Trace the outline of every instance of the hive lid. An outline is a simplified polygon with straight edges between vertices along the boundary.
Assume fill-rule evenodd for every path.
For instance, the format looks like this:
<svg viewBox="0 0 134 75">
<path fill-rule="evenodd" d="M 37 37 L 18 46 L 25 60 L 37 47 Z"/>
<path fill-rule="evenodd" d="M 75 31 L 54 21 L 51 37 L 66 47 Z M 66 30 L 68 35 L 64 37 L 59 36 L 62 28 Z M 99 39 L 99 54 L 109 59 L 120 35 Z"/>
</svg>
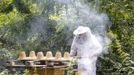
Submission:
<svg viewBox="0 0 134 75">
<path fill-rule="evenodd" d="M 49 58 L 53 57 L 53 55 L 51 51 L 47 51 L 46 53 L 46 57 Z"/>
<path fill-rule="evenodd" d="M 24 59 L 26 58 L 26 54 L 25 51 L 23 51 L 19 53 L 19 58 L 17 59 L 21 59 L 19 60 Z"/>
<path fill-rule="evenodd" d="M 35 51 L 30 51 L 29 56 L 29 57 L 33 58 L 36 57 Z"/>
<path fill-rule="evenodd" d="M 43 59 L 44 59 L 44 55 L 43 52 L 38 52 L 37 54 L 37 58 L 38 60 Z"/>
<path fill-rule="evenodd" d="M 61 52 L 57 51 L 55 55 L 55 59 L 59 60 L 60 58 L 61 60 L 62 56 Z"/>
</svg>

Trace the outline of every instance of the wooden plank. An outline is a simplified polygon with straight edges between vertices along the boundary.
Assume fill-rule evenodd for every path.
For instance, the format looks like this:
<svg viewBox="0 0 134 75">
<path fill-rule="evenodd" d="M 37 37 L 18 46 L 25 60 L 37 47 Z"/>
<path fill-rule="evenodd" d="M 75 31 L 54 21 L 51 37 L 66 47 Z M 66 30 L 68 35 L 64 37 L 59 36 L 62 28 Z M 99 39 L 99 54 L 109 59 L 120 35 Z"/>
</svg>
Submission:
<svg viewBox="0 0 134 75">
<path fill-rule="evenodd" d="M 48 58 L 44 59 L 35 59 L 27 58 L 25 59 L 18 59 L 15 61 L 19 60 L 17 61 L 62 61 L 60 62 L 64 61 L 62 62 L 66 61 L 67 61 L 67 62 L 71 60 L 72 59 L 62 59 L 64 58 L 58 59 L 53 58 L 55 59 L 46 59 Z"/>
<path fill-rule="evenodd" d="M 68 66 L 65 65 L 61 66 L 57 66 L 47 67 L 49 66 L 46 67 L 46 65 L 33 65 L 29 66 L 23 65 L 15 65 L 11 66 L 6 66 L 9 67 L 18 68 L 16 67 L 21 68 L 34 67 L 39 67 L 50 68 L 64 68 Z"/>
<path fill-rule="evenodd" d="M 22 65 L 14 65 L 12 66 L 6 66 L 9 67 L 17 68 L 21 68 L 34 67 L 46 67 L 46 65 L 34 65 L 30 66 Z"/>
</svg>

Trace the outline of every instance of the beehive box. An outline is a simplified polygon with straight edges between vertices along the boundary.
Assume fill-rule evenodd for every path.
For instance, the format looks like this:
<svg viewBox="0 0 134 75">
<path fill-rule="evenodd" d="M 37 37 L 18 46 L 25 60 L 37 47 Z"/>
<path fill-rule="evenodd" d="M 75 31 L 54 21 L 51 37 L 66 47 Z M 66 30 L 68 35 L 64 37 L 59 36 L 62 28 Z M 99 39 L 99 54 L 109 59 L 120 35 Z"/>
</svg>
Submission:
<svg viewBox="0 0 134 75">
<path fill-rule="evenodd" d="M 28 75 L 35 75 L 33 74 L 42 75 L 65 75 L 65 67 L 67 67 L 67 63 L 73 58 L 71 58 L 68 52 L 65 52 L 63 56 L 61 53 L 62 52 L 57 52 L 54 57 L 51 51 L 49 51 L 45 54 L 47 55 L 45 57 L 43 52 L 38 52 L 36 55 L 34 51 L 31 51 L 29 55 L 30 56 L 26 56 L 25 52 L 23 51 L 24 52 L 20 52 L 18 60 L 17 61 L 16 59 L 17 63 L 9 66 L 9 67 L 13 67 L 18 68 L 16 67 L 22 68 L 26 68 L 28 71 Z M 64 63 L 65 61 L 66 63 Z"/>
<path fill-rule="evenodd" d="M 75 75 L 81 75 L 80 72 L 76 72 Z"/>
<path fill-rule="evenodd" d="M 45 70 L 41 68 L 27 68 L 27 69 L 29 73 L 28 75 L 35 75 L 33 74 L 41 75 L 45 75 Z"/>
<path fill-rule="evenodd" d="M 50 75 L 64 75 L 64 69 L 62 68 L 47 68 L 47 72 L 46 70 L 47 73 L 45 74 Z"/>
<path fill-rule="evenodd" d="M 41 75 L 65 75 L 64 72 L 64 68 L 46 68 L 40 69 L 42 68 L 36 68 L 36 72 L 34 68 L 28 68 L 29 72 L 30 75 L 36 74 Z"/>
</svg>

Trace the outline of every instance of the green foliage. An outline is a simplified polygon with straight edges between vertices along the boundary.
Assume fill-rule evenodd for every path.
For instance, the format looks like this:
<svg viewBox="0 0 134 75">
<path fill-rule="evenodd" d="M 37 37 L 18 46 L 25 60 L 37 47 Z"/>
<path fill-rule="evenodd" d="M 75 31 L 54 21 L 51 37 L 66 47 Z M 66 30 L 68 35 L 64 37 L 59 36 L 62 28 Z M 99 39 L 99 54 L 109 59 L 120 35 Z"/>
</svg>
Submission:
<svg viewBox="0 0 134 75">
<path fill-rule="evenodd" d="M 129 54 L 123 50 L 120 42 L 117 38 L 117 35 L 112 33 L 110 30 L 109 35 L 110 38 L 111 36 L 111 40 L 112 40 L 110 45 L 109 46 L 109 54 L 105 55 L 100 59 L 99 58 L 99 63 L 97 64 L 98 68 L 98 75 L 103 75 L 101 74 L 106 75 L 108 75 L 106 74 L 111 75 L 133 75 L 134 73 L 134 63 L 132 59 L 131 59 Z M 100 69 L 104 68 L 103 69 L 103 70 Z"/>
<path fill-rule="evenodd" d="M 59 50 L 69 50 L 71 46 L 67 44 L 68 40 L 72 38 L 70 34 L 63 31 L 68 29 L 65 25 L 66 21 L 66 18 L 61 15 L 60 12 L 64 7 L 65 6 L 56 3 L 51 0 L 42 0 L 41 2 L 36 0 L 0 0 L 0 44 L 1 48 L 5 48 L 10 50 L 5 50 L 4 49 L 5 53 L 10 53 L 5 51 L 9 51 L 14 54 L 22 50 L 28 51 L 31 50 L 43 51 L 52 50 L 54 51 Z M 130 0 L 100 0 L 102 1 L 94 0 L 88 0 L 88 2 L 92 3 L 93 7 L 97 9 L 99 12 L 103 12 L 107 14 L 112 24 L 112 25 L 109 29 L 112 31 L 108 31 L 110 34 L 111 39 L 111 43 L 108 50 L 110 54 L 105 54 L 104 56 L 100 58 L 98 63 L 97 66 L 98 67 L 97 72 L 98 75 L 133 75 L 134 73 L 134 44 L 134 15 L 134 1 Z M 44 32 L 37 32 L 29 33 L 31 30 L 31 26 L 35 23 L 34 21 L 38 22 L 38 21 L 42 23 L 42 29 L 46 31 Z M 36 23 L 35 27 L 38 27 L 40 23 Z M 68 36 L 70 36 L 68 39 L 64 39 Z M 4 59 L 8 57 L 4 56 Z M 0 58 L 0 60 L 3 60 L 3 59 Z M 16 55 L 13 56 L 17 56 L 17 54 Z M 31 34 L 30 36 L 28 35 Z"/>
<path fill-rule="evenodd" d="M 14 0 L 0 0 L 0 12 L 9 12 L 7 11 L 12 10 L 12 6 L 11 5 L 13 1 Z"/>
<path fill-rule="evenodd" d="M 77 61 L 78 60 L 75 59 L 71 60 L 68 64 L 68 66 L 65 70 L 67 71 L 67 75 L 73 75 L 74 72 L 77 71 L 75 67 L 77 67 Z"/>
<path fill-rule="evenodd" d="M 41 5 L 46 4 L 44 2 L 46 1 L 42 1 L 42 3 L 40 2 L 39 4 L 38 1 L 32 0 L 24 0 L 22 1 L 24 4 L 26 8 L 27 6 L 27 8 L 31 14 L 35 14 L 38 15 L 42 13 L 44 7 Z"/>
<path fill-rule="evenodd" d="M 133 26 L 134 22 L 133 23 L 134 18 L 133 20 L 134 14 L 134 2 L 130 0 L 117 0 L 119 1 L 109 0 L 110 1 L 103 0 L 101 5 L 100 10 L 108 14 L 109 17 L 112 23 L 111 30 L 115 33 L 116 33 L 118 37 L 117 37 L 120 41 L 123 49 L 130 53 L 131 53 L 133 53 L 134 43 L 132 36 L 134 35 L 134 24 Z M 131 54 L 131 58 L 132 57 L 134 56 Z"/>
<path fill-rule="evenodd" d="M 110 28 L 111 31 L 107 31 L 110 32 L 112 35 L 111 41 L 112 40 L 109 50 L 109 54 L 105 55 L 104 56 L 101 60 L 100 58 L 100 63 L 98 63 L 98 74 L 103 75 L 134 75 L 134 58 L 133 60 L 134 54 L 134 43 L 133 39 L 134 31 L 134 24 L 133 20 L 134 14 L 134 2 L 131 0 L 107 0 L 102 0 L 100 4 L 100 8 L 99 11 L 102 12 L 106 12 L 109 17 L 112 24 L 112 26 Z M 103 70 L 100 69 L 104 68 L 103 69 Z"/>
<path fill-rule="evenodd" d="M 23 18 L 24 16 L 19 13 L 16 9 L 15 7 L 13 10 L 14 11 L 12 11 L 7 14 L 8 13 L 0 13 L 0 27 L 2 27 L 6 25 L 10 25 L 22 20 L 23 20 Z"/>
<path fill-rule="evenodd" d="M 0 65 L 0 72 L 5 69 L 4 64 L 2 63 L 6 63 L 6 61 L 12 58 L 12 56 L 10 52 L 8 52 L 10 51 L 4 48 L 2 50 L 0 47 L 0 62 L 1 60 Z"/>
</svg>

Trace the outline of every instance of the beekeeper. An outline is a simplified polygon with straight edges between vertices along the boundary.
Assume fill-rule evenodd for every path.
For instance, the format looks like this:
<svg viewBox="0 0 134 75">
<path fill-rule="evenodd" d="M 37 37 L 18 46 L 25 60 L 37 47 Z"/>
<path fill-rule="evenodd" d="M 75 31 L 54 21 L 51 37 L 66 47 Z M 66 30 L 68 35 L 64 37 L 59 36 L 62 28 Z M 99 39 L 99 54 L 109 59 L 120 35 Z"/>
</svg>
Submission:
<svg viewBox="0 0 134 75">
<path fill-rule="evenodd" d="M 80 75 L 96 75 L 96 63 L 97 57 L 101 54 L 102 50 L 102 46 L 101 45 L 96 38 L 91 32 L 90 28 L 85 26 L 80 26 L 75 30 L 74 30 L 73 34 L 75 35 L 73 40 L 70 52 L 70 56 L 78 58 L 77 59 L 78 67 L 78 71 L 82 74 Z"/>
</svg>

